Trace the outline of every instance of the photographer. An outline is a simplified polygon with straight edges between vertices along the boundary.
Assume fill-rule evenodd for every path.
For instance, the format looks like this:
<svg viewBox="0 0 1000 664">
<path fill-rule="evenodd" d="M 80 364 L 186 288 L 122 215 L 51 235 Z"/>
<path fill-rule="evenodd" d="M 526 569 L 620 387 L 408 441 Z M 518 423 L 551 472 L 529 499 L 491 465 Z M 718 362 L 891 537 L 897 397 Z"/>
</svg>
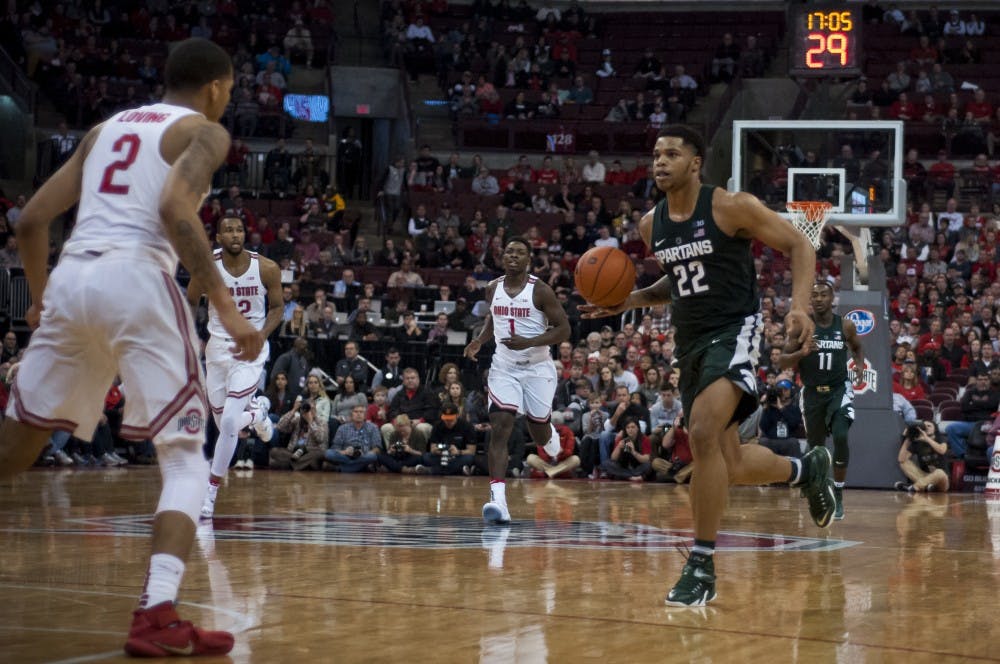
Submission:
<svg viewBox="0 0 1000 664">
<path fill-rule="evenodd" d="M 760 426 L 761 434 L 759 443 L 778 454 L 797 458 L 801 456 L 801 448 L 797 439 L 806 437 L 801 410 L 792 395 L 793 385 L 788 379 L 783 379 L 767 391 Z"/>
<path fill-rule="evenodd" d="M 617 438 L 609 459 L 603 465 L 603 470 L 610 478 L 615 479 L 635 481 L 643 481 L 646 475 L 652 473 L 651 458 L 651 446 L 648 436 L 641 433 L 637 419 L 631 418 L 626 419 L 623 427 Z"/>
<path fill-rule="evenodd" d="M 425 468 L 421 463 L 428 448 L 427 438 L 423 433 L 415 428 L 407 415 L 400 415 L 393 421 L 394 429 L 387 443 L 386 451 L 378 453 L 378 462 L 390 472 L 400 472 L 409 474 L 426 472 Z"/>
<path fill-rule="evenodd" d="M 475 439 L 475 432 L 467 420 L 460 418 L 456 406 L 450 403 L 442 406 L 439 422 L 434 425 L 429 438 L 430 442 L 427 452 L 424 456 L 424 464 L 434 475 L 445 475 L 470 474 L 476 450 Z"/>
<path fill-rule="evenodd" d="M 667 428 L 657 450 L 658 456 L 652 459 L 651 465 L 658 482 L 675 482 L 679 484 L 684 483 L 692 471 L 691 463 L 693 459 L 689 443 L 688 433 L 684 425 L 683 416 L 679 415 L 674 419 L 671 427 Z"/>
<path fill-rule="evenodd" d="M 898 457 L 898 462 L 903 473 L 909 478 L 910 482 L 896 482 L 895 487 L 900 490 L 913 491 L 937 491 L 946 492 L 949 488 L 949 477 L 946 468 L 945 456 L 949 447 L 936 439 L 937 429 L 933 420 L 909 425 L 904 433 Z"/>
<path fill-rule="evenodd" d="M 358 403 L 352 408 L 349 421 L 339 426 L 332 443 L 326 452 L 324 468 L 328 466 L 345 473 L 361 472 L 367 469 L 374 470 L 374 465 L 378 460 L 381 438 L 378 427 L 366 420 L 367 405 Z"/>
<path fill-rule="evenodd" d="M 280 432 L 290 434 L 290 441 L 286 448 L 276 447 L 271 449 L 269 455 L 269 466 L 274 469 L 285 469 L 300 470 L 309 469 L 318 470 L 328 446 L 328 428 L 326 419 L 318 417 L 310 401 L 297 400 L 290 411 L 280 418 L 276 427 Z"/>
</svg>

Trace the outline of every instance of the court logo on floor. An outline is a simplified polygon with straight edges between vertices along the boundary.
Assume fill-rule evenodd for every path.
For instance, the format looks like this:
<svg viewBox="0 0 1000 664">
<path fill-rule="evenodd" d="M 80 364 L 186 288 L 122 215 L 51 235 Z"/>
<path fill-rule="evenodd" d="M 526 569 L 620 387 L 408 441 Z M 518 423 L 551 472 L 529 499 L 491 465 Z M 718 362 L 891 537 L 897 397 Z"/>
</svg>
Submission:
<svg viewBox="0 0 1000 664">
<path fill-rule="evenodd" d="M 313 544 L 319 545 L 441 549 L 481 548 L 484 526 L 481 518 L 432 515 L 385 515 L 365 513 L 335 513 L 319 511 L 296 511 L 282 514 L 218 516 L 213 521 L 215 540 Z M 627 549 L 647 551 L 673 551 L 680 545 L 689 544 L 693 535 L 691 531 L 656 527 L 643 524 L 594 521 L 546 521 L 524 520 L 513 523 L 505 543 L 507 547 L 536 547 L 578 549 Z M 732 551 L 826 551 L 854 546 L 861 542 L 829 538 L 814 538 L 765 533 L 724 531 L 719 533 L 717 549 Z M 46 530 L 67 534 L 105 536 L 148 536 L 152 527 L 152 515 L 125 515 L 119 516 L 67 519 L 61 527 Z"/>
</svg>

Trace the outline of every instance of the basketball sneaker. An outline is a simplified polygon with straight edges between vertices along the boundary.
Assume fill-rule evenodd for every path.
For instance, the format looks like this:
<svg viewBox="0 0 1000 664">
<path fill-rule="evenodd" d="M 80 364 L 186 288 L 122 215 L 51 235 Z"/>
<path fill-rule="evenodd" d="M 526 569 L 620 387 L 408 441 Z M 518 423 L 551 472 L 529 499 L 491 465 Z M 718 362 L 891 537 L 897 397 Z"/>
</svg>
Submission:
<svg viewBox="0 0 1000 664">
<path fill-rule="evenodd" d="M 270 407 L 270 401 L 268 397 L 261 395 L 251 400 L 250 406 L 254 413 L 255 422 L 252 426 L 260 440 L 265 443 L 269 442 L 273 436 L 273 424 L 268 416 Z"/>
<path fill-rule="evenodd" d="M 716 597 L 715 584 L 714 562 L 713 557 L 700 554 L 692 553 L 688 558 L 681 573 L 680 579 L 670 591 L 665 599 L 665 604 L 669 606 L 682 607 L 701 607 L 705 605 Z"/>
<path fill-rule="evenodd" d="M 835 509 L 833 519 L 836 520 L 844 520 L 843 493 L 843 488 L 839 488 L 835 486 L 834 488 L 835 502 Z"/>
<path fill-rule="evenodd" d="M 152 607 L 136 610 L 133 615 L 133 621 L 124 649 L 126 653 L 133 656 L 150 657 L 213 655 L 225 655 L 232 649 L 234 642 L 232 634 L 222 631 L 210 631 L 195 627 L 190 621 L 182 621 L 177 614 L 172 602 L 166 601 Z"/>
<path fill-rule="evenodd" d="M 495 500 L 493 491 L 491 489 L 490 501 L 484 504 L 482 511 L 483 517 L 487 524 L 498 525 L 504 525 L 509 524 L 511 520 L 510 515 L 505 499 Z"/>
<path fill-rule="evenodd" d="M 833 459 L 828 449 L 823 446 L 817 446 L 808 451 L 803 457 L 804 468 L 803 472 L 807 473 L 801 492 L 808 502 L 810 515 L 818 527 L 825 528 L 831 523 L 836 507 L 836 501 L 833 482 L 829 477 L 829 470 Z"/>
<path fill-rule="evenodd" d="M 551 436 L 548 442 L 544 445 L 543 449 L 551 458 L 556 459 L 561 450 L 561 443 L 559 435 L 554 426 L 550 425 L 551 431 Z"/>
<path fill-rule="evenodd" d="M 218 490 L 218 485 L 209 484 L 205 495 L 200 513 L 201 519 L 212 519 L 214 515 L 214 506 L 216 501 Z"/>
</svg>

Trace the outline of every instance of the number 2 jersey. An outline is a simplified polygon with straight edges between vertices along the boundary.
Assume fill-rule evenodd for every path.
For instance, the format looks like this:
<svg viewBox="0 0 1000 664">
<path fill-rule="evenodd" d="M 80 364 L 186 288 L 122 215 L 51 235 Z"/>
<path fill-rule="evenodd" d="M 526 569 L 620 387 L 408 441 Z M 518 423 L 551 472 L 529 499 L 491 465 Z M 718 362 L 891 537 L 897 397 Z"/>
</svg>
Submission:
<svg viewBox="0 0 1000 664">
<path fill-rule="evenodd" d="M 239 276 L 234 276 L 227 271 L 223 263 L 223 249 L 216 249 L 213 254 L 216 266 L 224 283 L 234 300 L 240 313 L 259 331 L 263 328 L 267 313 L 267 293 L 261 278 L 259 255 L 254 252 L 246 252 L 250 257 L 249 268 Z M 229 334 L 221 324 L 217 310 L 209 302 L 207 329 L 213 338 L 229 339 Z"/>
<path fill-rule="evenodd" d="M 120 112 L 105 121 L 98 133 L 83 165 L 81 194 L 75 227 L 63 250 L 67 255 L 125 249 L 138 258 L 152 259 L 171 275 L 176 271 L 178 258 L 169 241 L 159 214 L 160 198 L 171 166 L 162 158 L 159 145 L 167 129 L 180 119 L 198 112 L 184 107 L 161 103 Z"/>
<path fill-rule="evenodd" d="M 496 349 L 494 360 L 499 360 L 508 364 L 527 365 L 552 360 L 548 346 L 535 347 L 519 351 L 509 349 L 501 341 L 507 339 L 513 334 L 527 338 L 537 337 L 547 330 L 548 326 L 546 315 L 534 305 L 534 288 L 539 279 L 530 274 L 524 287 L 512 297 L 504 289 L 504 277 L 499 278 L 490 306 Z"/>
<path fill-rule="evenodd" d="M 652 252 L 671 281 L 671 320 L 676 329 L 675 338 L 680 355 L 686 352 L 698 338 L 744 324 L 746 318 L 758 312 L 759 304 L 756 274 L 750 247 L 752 241 L 729 236 L 716 225 L 712 210 L 713 186 L 702 184 L 693 213 L 686 221 L 677 222 L 670 220 L 667 199 L 661 200 L 654 209 L 651 243 Z"/>
</svg>

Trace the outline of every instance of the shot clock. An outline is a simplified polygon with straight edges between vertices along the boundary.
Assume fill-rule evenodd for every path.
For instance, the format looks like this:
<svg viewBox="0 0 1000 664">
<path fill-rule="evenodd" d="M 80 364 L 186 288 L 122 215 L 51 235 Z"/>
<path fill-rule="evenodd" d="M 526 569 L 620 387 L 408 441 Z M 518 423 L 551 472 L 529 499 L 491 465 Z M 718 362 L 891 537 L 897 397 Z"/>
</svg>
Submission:
<svg viewBox="0 0 1000 664">
<path fill-rule="evenodd" d="M 793 11 L 793 25 L 794 29 L 791 47 L 790 74 L 797 76 L 856 76 L 861 74 L 861 58 L 860 45 L 862 24 L 860 8 L 840 5 L 796 5 Z"/>
</svg>

